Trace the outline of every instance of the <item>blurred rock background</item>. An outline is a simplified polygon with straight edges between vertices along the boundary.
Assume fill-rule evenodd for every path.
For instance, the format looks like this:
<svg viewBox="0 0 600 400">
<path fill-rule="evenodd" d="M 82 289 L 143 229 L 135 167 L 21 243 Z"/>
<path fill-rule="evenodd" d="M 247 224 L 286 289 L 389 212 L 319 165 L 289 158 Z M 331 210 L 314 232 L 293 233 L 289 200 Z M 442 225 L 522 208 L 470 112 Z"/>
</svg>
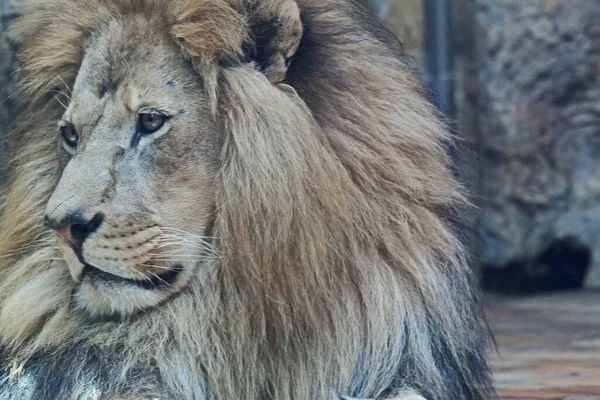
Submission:
<svg viewBox="0 0 600 400">
<path fill-rule="evenodd" d="M 14 103 L 10 101 L 9 97 L 11 89 L 15 79 L 15 70 L 16 66 L 15 49 L 9 42 L 6 33 L 9 23 L 14 17 L 11 5 L 11 0 L 0 0 L 0 166 L 2 165 L 8 149 L 8 145 L 5 134 L 9 125 L 13 120 L 15 112 Z M 0 180 L 3 177 L 4 173 L 0 167 Z"/>
<path fill-rule="evenodd" d="M 492 289 L 528 292 L 578 287 L 600 287 L 600 0 L 423 0 L 422 33 L 425 38 L 422 52 L 412 50 L 414 56 L 421 57 L 427 82 L 435 81 L 433 74 L 450 75 L 451 106 L 446 109 L 465 143 L 459 163 L 462 176 L 474 193 L 474 200 L 480 211 L 472 225 L 471 241 L 484 284 Z M 427 41 L 432 34 L 439 36 L 450 35 L 448 71 L 431 69 L 428 52 L 440 50 Z M 394 9 L 410 13 L 414 10 L 413 2 L 402 0 L 371 1 L 391 25 L 403 19 L 420 20 L 407 15 L 401 18 L 388 14 Z M 429 9 L 450 7 L 440 32 L 440 21 Z"/>
<path fill-rule="evenodd" d="M 600 286 L 600 0 L 543 0 L 509 1 L 487 0 L 477 2 L 476 12 L 479 29 L 478 76 L 480 86 L 478 145 L 482 214 L 478 228 L 484 244 L 480 255 L 489 272 L 490 284 L 502 283 L 502 278 L 517 279 L 514 284 L 528 284 L 517 280 L 530 278 L 534 284 L 556 286 L 576 284 L 583 279 L 586 286 Z"/>
<path fill-rule="evenodd" d="M 432 91 L 432 98 L 449 116 L 453 129 L 463 140 L 463 148 L 457 156 L 460 174 L 471 190 L 479 212 L 474 214 L 466 230 L 475 256 L 473 262 L 487 288 L 515 291 L 539 291 L 583 286 L 600 288 L 600 0 L 368 0 L 375 11 L 402 40 L 408 53 L 415 59 Z M 7 97 L 14 80 L 14 49 L 7 41 L 5 32 L 13 16 L 10 11 L 11 0 L 0 0 L 0 158 L 6 151 L 5 132 L 15 113 L 14 105 Z"/>
</svg>

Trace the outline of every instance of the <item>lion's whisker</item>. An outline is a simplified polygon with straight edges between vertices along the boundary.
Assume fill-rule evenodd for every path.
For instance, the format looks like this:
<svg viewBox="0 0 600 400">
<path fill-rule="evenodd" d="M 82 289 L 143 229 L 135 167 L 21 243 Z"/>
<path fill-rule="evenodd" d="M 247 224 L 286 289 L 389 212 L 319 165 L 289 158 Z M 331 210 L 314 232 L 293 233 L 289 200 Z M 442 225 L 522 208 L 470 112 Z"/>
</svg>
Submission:
<svg viewBox="0 0 600 400">
<path fill-rule="evenodd" d="M 69 94 L 72 94 L 72 91 L 70 87 L 69 86 L 60 75 L 57 75 L 57 76 L 65 86 L 65 87 L 69 92 Z M 69 97 L 69 101 L 71 99 L 70 95 Z"/>
<path fill-rule="evenodd" d="M 196 260 L 207 259 L 211 257 L 209 257 L 201 255 L 175 255 L 171 256 L 160 256 L 152 257 L 152 260 Z"/>
<path fill-rule="evenodd" d="M 29 243 L 23 246 L 23 247 L 35 245 L 41 243 L 46 243 L 50 244 L 56 241 L 52 238 L 48 237 L 49 238 L 41 238 L 30 241 Z"/>
<path fill-rule="evenodd" d="M 59 90 L 58 90 L 51 91 L 57 95 L 61 95 L 65 97 L 66 97 L 66 98 L 69 102 L 71 101 L 71 97 L 67 94 Z"/>
<path fill-rule="evenodd" d="M 54 236 L 54 232 L 49 230 L 44 230 L 41 232 L 33 238 L 31 239 L 34 240 L 35 240 L 39 238 L 44 235 L 50 235 Z"/>
<path fill-rule="evenodd" d="M 185 248 L 181 246 L 184 243 L 180 242 L 168 242 L 165 240 L 164 242 L 158 241 L 159 244 L 156 245 L 156 248 L 159 249 L 167 247 L 172 246 L 180 245 L 178 249 L 175 250 L 179 251 Z"/>
<path fill-rule="evenodd" d="M 162 252 L 155 254 L 158 256 L 175 254 L 179 254 L 183 252 L 186 249 L 184 248 L 180 248 L 176 249 L 167 251 L 160 251 Z"/>
<path fill-rule="evenodd" d="M 185 245 L 196 248 L 199 248 L 209 253 L 213 254 L 218 255 L 219 253 L 218 249 L 208 243 L 204 242 L 191 241 L 186 239 L 181 238 L 175 235 L 164 235 L 165 239 L 166 238 L 174 237 L 180 241 L 176 244 L 183 245 Z"/>
<path fill-rule="evenodd" d="M 168 251 L 157 253 L 154 257 L 175 256 L 184 257 L 205 256 L 220 256 L 220 253 L 213 251 L 209 249 L 204 249 L 204 251 L 187 253 L 187 252 L 182 251 L 186 249 L 182 249 L 180 250 L 176 250 Z"/>
<path fill-rule="evenodd" d="M 164 226 L 160 228 L 164 231 L 171 231 L 178 232 L 182 234 L 187 235 L 198 238 L 211 239 L 218 239 L 218 237 L 212 237 L 199 235 L 188 232 L 180 229 L 169 227 Z"/>
<path fill-rule="evenodd" d="M 208 258 L 190 259 L 172 259 L 166 258 L 162 259 L 152 260 L 153 262 L 166 263 L 203 263 L 205 262 L 214 260 L 216 258 L 210 258 L 206 257 Z"/>
<path fill-rule="evenodd" d="M 4 252 L 2 256 L 0 256 L 0 258 L 4 258 L 9 257 L 16 255 L 21 254 L 28 252 L 33 252 L 35 251 L 44 249 L 47 245 L 51 245 L 52 243 L 51 242 L 45 243 L 41 241 L 39 243 L 31 244 L 26 245 L 21 247 Z"/>
<path fill-rule="evenodd" d="M 54 99 L 66 110 L 69 108 L 56 96 L 54 96 Z"/>
<path fill-rule="evenodd" d="M 145 280 L 150 282 L 153 280 L 149 277 L 144 273 L 140 271 L 133 266 L 129 265 L 130 268 L 137 273 Z"/>
<path fill-rule="evenodd" d="M 212 249 L 216 249 L 213 245 L 203 240 L 197 241 L 199 240 L 191 240 L 181 236 L 177 235 L 169 234 L 165 234 L 167 235 L 160 235 L 164 238 L 174 238 L 184 243 L 199 246 L 201 246 Z M 199 236 L 192 236 L 193 239 L 201 238 Z"/>
<path fill-rule="evenodd" d="M 155 268 L 163 270 L 170 271 L 177 268 L 173 267 L 170 267 L 162 266 L 147 264 L 137 264 L 137 265 L 151 268 Z"/>
<path fill-rule="evenodd" d="M 172 285 L 159 276 L 152 272 L 148 271 L 148 273 L 149 273 L 160 281 L 166 286 L 170 286 Z"/>
<path fill-rule="evenodd" d="M 152 258 L 152 261 L 169 260 L 201 260 L 212 259 L 216 258 L 216 257 L 204 255 L 169 255 L 165 256 L 157 256 Z"/>
</svg>

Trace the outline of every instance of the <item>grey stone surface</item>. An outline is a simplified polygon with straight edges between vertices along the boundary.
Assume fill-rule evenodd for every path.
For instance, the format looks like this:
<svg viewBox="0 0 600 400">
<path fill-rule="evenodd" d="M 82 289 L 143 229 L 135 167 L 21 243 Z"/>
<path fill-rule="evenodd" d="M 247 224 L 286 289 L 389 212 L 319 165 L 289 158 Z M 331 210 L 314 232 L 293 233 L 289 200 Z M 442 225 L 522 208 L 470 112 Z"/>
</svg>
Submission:
<svg viewBox="0 0 600 400">
<path fill-rule="evenodd" d="M 600 287 L 600 0 L 478 0 L 476 12 L 478 22 L 480 109 L 479 121 L 480 195 L 482 199 L 479 232 L 484 243 L 481 253 L 482 262 L 489 268 L 506 268 L 519 265 L 532 277 L 547 275 L 560 258 L 565 279 L 576 276 L 588 260 L 591 267 L 585 279 L 586 286 Z M 554 262 L 546 262 L 548 254 L 554 254 Z"/>
<path fill-rule="evenodd" d="M 8 144 L 6 140 L 6 132 L 8 127 L 13 120 L 15 116 L 16 111 L 14 102 L 9 98 L 11 89 L 14 83 L 16 75 L 15 76 L 16 63 L 14 46 L 10 44 L 7 35 L 7 30 L 11 21 L 15 15 L 12 10 L 13 1 L 9 0 L 0 0 L 0 165 L 4 165 Z M 0 168 L 0 181 L 4 172 Z"/>
</svg>

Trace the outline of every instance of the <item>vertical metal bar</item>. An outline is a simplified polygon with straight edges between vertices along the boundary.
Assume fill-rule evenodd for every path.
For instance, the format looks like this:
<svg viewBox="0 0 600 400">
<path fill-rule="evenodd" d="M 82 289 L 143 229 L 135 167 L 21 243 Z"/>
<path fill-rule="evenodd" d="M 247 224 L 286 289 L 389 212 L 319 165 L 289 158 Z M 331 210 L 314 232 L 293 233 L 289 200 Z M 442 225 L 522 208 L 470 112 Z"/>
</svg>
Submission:
<svg viewBox="0 0 600 400">
<path fill-rule="evenodd" d="M 453 89 L 453 81 L 451 47 L 451 9 L 450 0 L 424 0 L 425 4 L 425 42 L 426 80 L 433 92 L 433 100 L 440 110 L 450 116 L 454 114 Z"/>
</svg>

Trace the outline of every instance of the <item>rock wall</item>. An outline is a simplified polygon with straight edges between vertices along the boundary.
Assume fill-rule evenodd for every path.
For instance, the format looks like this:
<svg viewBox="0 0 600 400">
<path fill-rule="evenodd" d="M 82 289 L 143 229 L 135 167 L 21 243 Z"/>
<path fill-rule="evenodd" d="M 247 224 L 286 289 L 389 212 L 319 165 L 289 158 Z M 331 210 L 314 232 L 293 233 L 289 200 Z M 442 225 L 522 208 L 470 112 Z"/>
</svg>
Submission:
<svg viewBox="0 0 600 400">
<path fill-rule="evenodd" d="M 466 230 L 473 244 L 475 269 L 481 263 L 484 282 L 490 288 L 529 291 L 586 286 L 600 288 L 600 0 L 453 0 L 451 13 L 454 98 L 454 124 L 463 141 L 459 159 L 460 174 L 471 190 L 479 212 L 474 212 Z M 422 60 L 423 3 L 427 1 L 372 0 L 379 8 L 381 15 L 393 26 L 402 26 L 411 33 L 395 28 L 396 33 L 408 40 L 407 51 Z"/>
<path fill-rule="evenodd" d="M 5 133 L 9 125 L 12 121 L 16 112 L 14 104 L 9 97 L 11 89 L 15 79 L 15 54 L 13 46 L 9 42 L 6 33 L 9 22 L 13 19 L 14 15 L 11 10 L 11 0 L 0 0 L 0 165 L 2 165 L 7 151 L 8 146 Z M 2 168 L 0 168 L 0 180 L 2 179 L 3 173 Z"/>
<path fill-rule="evenodd" d="M 477 151 L 479 158 L 481 213 L 479 231 L 482 241 L 481 256 L 489 286 L 549 289 L 576 286 L 583 280 L 588 287 L 600 285 L 600 0 L 476 0 L 478 50 L 479 122 Z"/>
</svg>

